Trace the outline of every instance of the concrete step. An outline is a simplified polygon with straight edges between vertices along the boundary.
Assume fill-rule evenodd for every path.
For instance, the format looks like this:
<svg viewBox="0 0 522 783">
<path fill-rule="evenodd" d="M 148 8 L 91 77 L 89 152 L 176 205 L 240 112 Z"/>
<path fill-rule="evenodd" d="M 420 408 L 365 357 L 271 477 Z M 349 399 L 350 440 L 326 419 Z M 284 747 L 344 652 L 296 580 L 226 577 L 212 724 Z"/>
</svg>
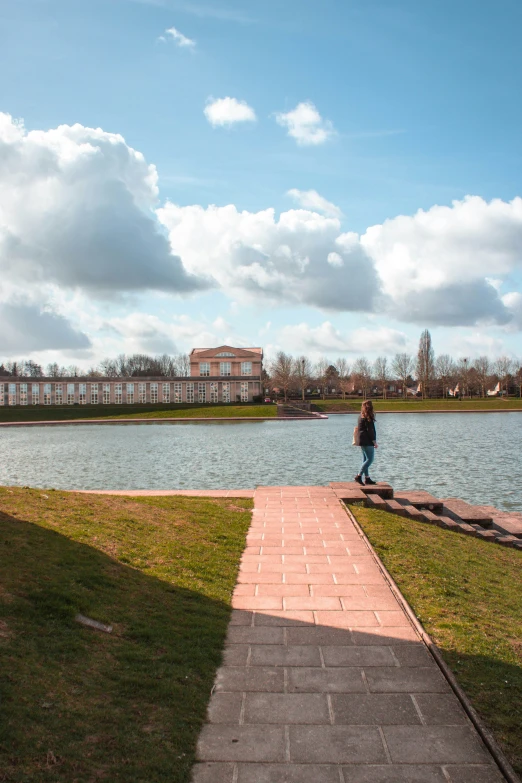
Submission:
<svg viewBox="0 0 522 783">
<path fill-rule="evenodd" d="M 514 511 L 501 511 L 491 506 L 484 506 L 480 505 L 475 507 L 493 519 L 492 528 L 503 534 L 512 535 L 519 539 L 522 539 L 522 513 Z"/>
<path fill-rule="evenodd" d="M 488 528 L 492 526 L 493 520 L 491 514 L 486 513 L 476 506 L 471 505 L 459 498 L 447 498 L 443 500 L 445 514 L 450 511 L 449 515 L 455 517 L 457 522 L 459 519 L 468 524 L 478 524 L 484 528 Z"/>
<path fill-rule="evenodd" d="M 394 499 L 386 499 L 387 510 L 400 516 L 406 517 L 407 515 L 405 508 L 401 503 Z"/>
<path fill-rule="evenodd" d="M 396 492 L 394 494 L 395 499 L 402 501 L 419 509 L 426 509 L 434 513 L 442 513 L 443 509 L 443 502 L 424 490 L 408 490 Z"/>
<path fill-rule="evenodd" d="M 340 490 L 360 490 L 369 495 L 375 494 L 385 499 L 391 499 L 394 495 L 393 488 L 386 482 L 378 482 L 374 485 L 360 485 L 358 482 L 352 481 L 346 482 L 332 482 L 328 485 L 337 492 L 336 493 L 340 496 Z"/>
<path fill-rule="evenodd" d="M 387 501 L 377 494 L 373 493 L 366 495 L 366 502 L 368 507 L 372 508 L 377 508 L 384 511 L 390 510 L 388 508 Z"/>
</svg>

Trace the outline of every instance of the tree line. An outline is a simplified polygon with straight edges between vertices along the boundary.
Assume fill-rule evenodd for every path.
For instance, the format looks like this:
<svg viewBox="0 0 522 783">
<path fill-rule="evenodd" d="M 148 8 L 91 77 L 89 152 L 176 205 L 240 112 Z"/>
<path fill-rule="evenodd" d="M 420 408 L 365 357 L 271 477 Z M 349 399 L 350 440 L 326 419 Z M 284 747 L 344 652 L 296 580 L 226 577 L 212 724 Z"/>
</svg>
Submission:
<svg viewBox="0 0 522 783">
<path fill-rule="evenodd" d="M 410 391 L 424 398 L 435 396 L 445 397 L 456 388 L 461 396 L 487 396 L 487 391 L 499 384 L 501 391 L 508 392 L 516 386 L 518 393 L 522 397 L 522 362 L 503 355 L 493 361 L 484 355 L 472 360 L 468 357 L 456 359 L 447 354 L 435 355 L 429 330 L 424 330 L 421 335 L 416 356 L 405 352 L 396 354 L 392 359 L 381 355 L 372 362 L 361 356 L 350 365 L 346 358 L 342 357 L 333 362 L 323 357 L 313 365 L 305 355 L 295 357 L 282 351 L 278 352 L 274 359 L 268 362 L 265 380 L 267 386 L 280 391 L 286 400 L 289 395 L 299 394 L 304 401 L 308 388 L 319 389 L 323 398 L 334 389 L 344 397 L 353 391 L 362 393 L 364 397 L 370 396 L 374 389 L 386 399 L 390 385 L 399 386 L 403 396 L 407 396 Z"/>
<path fill-rule="evenodd" d="M 73 377 L 107 377 L 111 378 L 148 376 L 175 377 L 184 377 L 190 375 L 190 359 L 188 354 L 181 353 L 176 355 L 165 354 L 153 356 L 139 353 L 129 355 L 121 354 L 114 358 L 105 358 L 96 366 L 92 367 L 85 371 L 75 365 L 61 366 L 56 363 L 49 364 L 45 367 L 31 360 L 25 360 L 6 362 L 0 365 L 0 376 L 14 376 L 31 378 L 48 377 L 54 378 Z"/>
</svg>

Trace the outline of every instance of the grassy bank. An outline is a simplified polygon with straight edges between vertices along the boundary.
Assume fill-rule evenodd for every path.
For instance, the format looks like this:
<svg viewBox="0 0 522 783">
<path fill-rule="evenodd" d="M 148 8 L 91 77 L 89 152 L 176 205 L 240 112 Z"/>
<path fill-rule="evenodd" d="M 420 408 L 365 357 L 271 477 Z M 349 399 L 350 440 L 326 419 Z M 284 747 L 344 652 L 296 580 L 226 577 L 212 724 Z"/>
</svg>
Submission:
<svg viewBox="0 0 522 783">
<path fill-rule="evenodd" d="M 188 783 L 196 739 L 204 717 L 215 671 L 219 663 L 230 610 L 229 605 L 250 516 L 251 501 L 174 497 L 134 498 L 78 495 L 52 491 L 0 488 L 0 780 L 18 783 L 48 781 L 86 783 L 103 779 L 115 783 Z M 74 621 L 77 612 L 114 626 L 112 635 L 89 629 Z"/>
<path fill-rule="evenodd" d="M 212 404 L 147 405 L 116 405 L 24 406 L 0 407 L 0 422 L 56 421 L 82 419 L 155 418 L 223 418 L 227 417 L 242 418 L 248 417 L 271 418 L 277 415 L 276 405 L 264 404 Z"/>
<path fill-rule="evenodd" d="M 517 772 L 522 773 L 522 586 L 522 553 L 379 511 L 353 507 L 355 516 L 426 630 L 437 645 L 476 709 L 491 730 Z"/>
<path fill-rule="evenodd" d="M 522 398 L 510 398 L 506 400 L 501 398 L 464 400 L 442 399 L 383 400 L 372 398 L 376 411 L 402 412 L 407 411 L 411 412 L 431 410 L 436 411 L 460 411 L 522 409 Z M 352 399 L 350 400 L 327 400 L 314 402 L 315 409 L 325 413 L 334 412 L 360 412 L 362 399 Z"/>
</svg>

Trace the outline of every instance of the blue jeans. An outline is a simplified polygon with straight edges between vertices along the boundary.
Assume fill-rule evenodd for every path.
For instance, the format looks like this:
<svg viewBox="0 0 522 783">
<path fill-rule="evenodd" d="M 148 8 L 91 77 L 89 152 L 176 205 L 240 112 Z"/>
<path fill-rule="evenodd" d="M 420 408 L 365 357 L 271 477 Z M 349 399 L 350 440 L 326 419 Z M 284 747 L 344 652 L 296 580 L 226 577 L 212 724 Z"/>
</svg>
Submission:
<svg viewBox="0 0 522 783">
<path fill-rule="evenodd" d="M 361 446 L 363 457 L 363 461 L 360 473 L 361 476 L 368 476 L 369 467 L 373 463 L 375 454 L 375 450 L 374 446 Z"/>
</svg>

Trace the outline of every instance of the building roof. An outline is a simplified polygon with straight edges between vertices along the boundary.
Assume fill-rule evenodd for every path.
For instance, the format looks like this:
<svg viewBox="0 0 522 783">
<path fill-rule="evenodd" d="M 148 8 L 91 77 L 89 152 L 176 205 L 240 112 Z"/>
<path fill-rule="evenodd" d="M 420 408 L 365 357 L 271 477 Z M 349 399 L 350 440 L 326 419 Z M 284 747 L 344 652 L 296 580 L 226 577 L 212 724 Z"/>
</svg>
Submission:
<svg viewBox="0 0 522 783">
<path fill-rule="evenodd" d="M 211 354 L 215 356 L 216 353 L 227 352 L 237 354 L 237 356 L 243 356 L 251 354 L 254 354 L 262 358 L 263 354 L 263 349 L 260 347 L 234 347 L 227 345 L 223 345 L 213 348 L 193 348 L 189 356 L 205 354 Z"/>
</svg>

